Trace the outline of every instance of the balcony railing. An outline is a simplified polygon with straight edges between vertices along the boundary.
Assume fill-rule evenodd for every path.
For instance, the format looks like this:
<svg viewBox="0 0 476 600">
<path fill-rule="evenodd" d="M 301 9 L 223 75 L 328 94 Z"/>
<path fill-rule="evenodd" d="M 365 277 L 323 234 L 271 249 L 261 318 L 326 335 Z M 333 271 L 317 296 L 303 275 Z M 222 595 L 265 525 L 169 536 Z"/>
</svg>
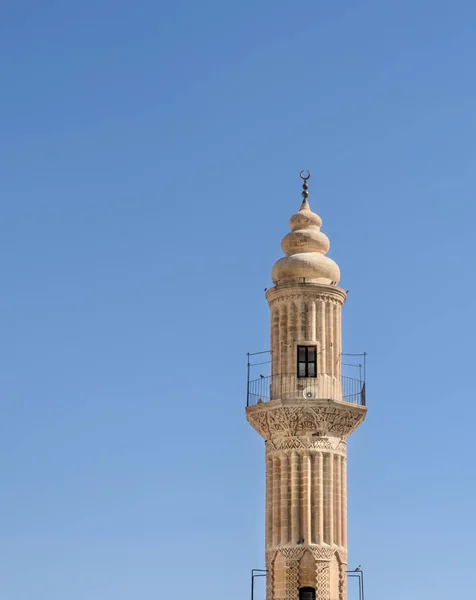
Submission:
<svg viewBox="0 0 476 600">
<path fill-rule="evenodd" d="M 280 374 L 272 376 L 261 376 L 257 379 L 248 381 L 247 398 L 247 407 L 276 399 L 307 400 L 319 399 L 343 401 L 360 405 L 366 407 L 365 388 L 365 381 L 362 377 L 358 379 L 343 375 L 339 377 L 334 374 L 320 374 L 315 377 L 299 377 L 295 374 Z"/>
</svg>

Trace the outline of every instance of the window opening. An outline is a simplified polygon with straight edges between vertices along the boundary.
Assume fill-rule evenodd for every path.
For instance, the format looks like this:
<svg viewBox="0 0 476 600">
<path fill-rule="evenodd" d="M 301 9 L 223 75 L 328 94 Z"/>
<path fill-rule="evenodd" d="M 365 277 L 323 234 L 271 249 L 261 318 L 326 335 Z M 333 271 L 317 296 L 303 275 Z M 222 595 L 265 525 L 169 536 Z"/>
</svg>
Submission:
<svg viewBox="0 0 476 600">
<path fill-rule="evenodd" d="M 297 346 L 297 363 L 298 367 L 297 372 L 297 376 L 301 378 L 310 377 L 317 377 L 317 350 L 316 346 Z"/>
<path fill-rule="evenodd" d="M 314 588 L 308 587 L 304 587 L 299 590 L 299 600 L 316 600 L 316 591 Z"/>
</svg>

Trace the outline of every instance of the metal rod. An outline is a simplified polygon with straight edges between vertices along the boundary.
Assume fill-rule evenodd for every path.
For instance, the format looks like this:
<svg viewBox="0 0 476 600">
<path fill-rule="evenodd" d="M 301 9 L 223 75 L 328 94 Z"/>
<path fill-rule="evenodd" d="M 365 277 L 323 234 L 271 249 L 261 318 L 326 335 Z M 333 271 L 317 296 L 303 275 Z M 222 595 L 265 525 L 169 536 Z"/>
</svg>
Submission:
<svg viewBox="0 0 476 600">
<path fill-rule="evenodd" d="M 361 569 L 358 571 L 346 571 L 348 577 L 357 577 L 359 580 L 359 600 L 364 600 L 364 593 L 363 576 L 363 572 Z"/>
<path fill-rule="evenodd" d="M 350 572 L 352 573 L 346 572 L 348 573 L 348 577 L 355 577 L 359 579 L 359 600 L 362 600 L 361 588 L 361 584 L 360 583 L 361 579 L 358 573 L 356 573 Z"/>
<path fill-rule="evenodd" d="M 247 408 L 249 405 L 249 396 L 250 378 L 250 366 L 251 368 L 250 361 L 250 353 L 247 353 L 248 360 L 247 363 Z"/>
<path fill-rule="evenodd" d="M 265 569 L 252 569 L 251 572 L 251 600 L 254 600 L 254 578 L 257 577 L 266 577 L 267 570 Z"/>
</svg>

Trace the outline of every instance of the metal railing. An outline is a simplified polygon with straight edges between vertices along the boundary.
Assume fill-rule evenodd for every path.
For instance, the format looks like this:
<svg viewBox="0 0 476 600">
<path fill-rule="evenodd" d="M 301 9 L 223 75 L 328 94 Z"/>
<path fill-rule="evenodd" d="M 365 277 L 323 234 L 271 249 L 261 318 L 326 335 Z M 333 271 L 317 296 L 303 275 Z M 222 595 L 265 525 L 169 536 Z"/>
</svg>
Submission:
<svg viewBox="0 0 476 600">
<path fill-rule="evenodd" d="M 294 400 L 298 399 L 303 400 L 323 399 L 343 401 L 360 405 L 366 407 L 365 388 L 365 382 L 362 378 L 358 379 L 346 376 L 339 377 L 334 374 L 319 374 L 315 377 L 299 377 L 295 374 L 280 374 L 272 376 L 262 376 L 248 382 L 247 399 L 247 407 L 276 399 Z"/>
<path fill-rule="evenodd" d="M 359 600 L 364 600 L 364 572 L 360 566 L 353 570 L 349 570 L 345 571 L 347 580 L 355 577 L 358 581 L 358 596 Z M 268 570 L 264 569 L 251 569 L 251 600 L 254 600 L 254 578 L 264 577 L 266 578 Z M 316 590 L 314 590 L 314 598 L 315 594 Z M 313 588 L 308 588 L 311 590 Z M 349 597 L 350 600 L 350 594 Z"/>
</svg>

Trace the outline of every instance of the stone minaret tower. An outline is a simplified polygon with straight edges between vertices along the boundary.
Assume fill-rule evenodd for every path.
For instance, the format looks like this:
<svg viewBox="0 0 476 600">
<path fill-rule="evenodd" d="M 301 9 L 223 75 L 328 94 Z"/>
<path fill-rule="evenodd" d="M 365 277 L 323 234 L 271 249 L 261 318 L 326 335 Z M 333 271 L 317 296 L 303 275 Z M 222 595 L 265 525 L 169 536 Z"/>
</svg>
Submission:
<svg viewBox="0 0 476 600">
<path fill-rule="evenodd" d="M 362 423 L 366 415 L 364 382 L 341 377 L 341 353 L 342 343 L 341 314 L 347 293 L 339 287 L 340 271 L 336 263 L 326 256 L 330 246 L 327 236 L 321 232 L 322 219 L 309 208 L 307 177 L 300 175 L 304 181 L 301 208 L 290 219 L 291 232 L 283 238 L 282 248 L 286 256 L 276 262 L 272 271 L 273 286 L 266 295 L 271 311 L 271 340 L 272 376 L 255 382 L 262 387 L 259 393 L 251 393 L 247 414 L 248 421 L 265 440 L 266 450 L 266 544 L 267 600 L 346 600 L 347 538 L 346 438 Z"/>
</svg>

